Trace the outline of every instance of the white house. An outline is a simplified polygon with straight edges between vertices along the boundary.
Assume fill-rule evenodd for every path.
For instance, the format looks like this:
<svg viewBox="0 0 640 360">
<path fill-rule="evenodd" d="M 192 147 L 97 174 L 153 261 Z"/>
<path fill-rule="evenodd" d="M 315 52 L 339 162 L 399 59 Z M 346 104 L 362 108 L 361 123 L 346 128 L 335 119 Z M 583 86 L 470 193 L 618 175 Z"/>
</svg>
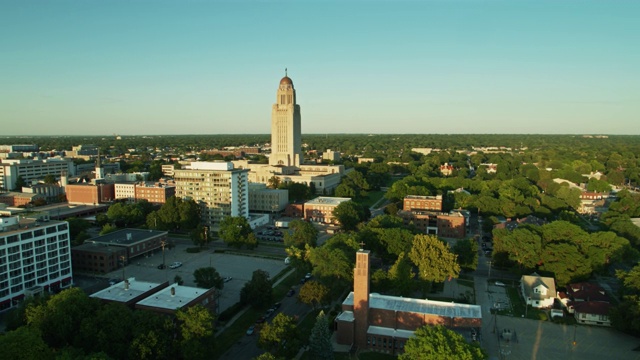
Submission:
<svg viewBox="0 0 640 360">
<path fill-rule="evenodd" d="M 527 304 L 535 308 L 547 308 L 553 305 L 556 294 L 555 282 L 553 278 L 540 276 L 536 272 L 531 275 L 523 275 L 520 282 L 521 292 Z"/>
</svg>

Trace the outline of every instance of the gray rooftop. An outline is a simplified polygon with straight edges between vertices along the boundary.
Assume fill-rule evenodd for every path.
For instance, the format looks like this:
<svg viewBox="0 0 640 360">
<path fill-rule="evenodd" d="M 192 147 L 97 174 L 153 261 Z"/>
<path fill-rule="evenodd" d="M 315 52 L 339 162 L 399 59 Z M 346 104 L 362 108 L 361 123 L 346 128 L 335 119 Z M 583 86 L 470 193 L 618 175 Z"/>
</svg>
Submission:
<svg viewBox="0 0 640 360">
<path fill-rule="evenodd" d="M 336 206 L 343 202 L 347 201 L 351 201 L 351 198 L 333 197 L 317 197 L 317 198 L 307 201 L 306 204 L 311 205 L 323 205 Z"/>
<path fill-rule="evenodd" d="M 138 302 L 137 305 L 172 310 L 180 309 L 181 308 L 210 290 L 211 289 L 206 289 L 177 285 L 178 284 L 173 284 L 160 291 Z M 175 295 L 171 295 L 171 289 L 175 289 Z"/>
<path fill-rule="evenodd" d="M 383 295 L 372 293 L 370 295 L 369 308 L 383 309 L 404 312 L 408 312 L 444 316 L 454 318 L 482 318 L 481 309 L 480 305 L 461 304 L 457 303 L 417 299 Z M 353 292 L 350 293 L 342 304 L 353 306 Z"/>
<path fill-rule="evenodd" d="M 131 229 L 124 229 L 90 239 L 91 242 L 114 245 L 130 245 L 163 235 L 167 235 L 166 231 Z"/>
<path fill-rule="evenodd" d="M 140 281 L 136 281 L 135 278 L 129 278 L 129 285 L 128 289 L 125 289 L 125 282 L 122 281 L 107 288 L 93 294 L 89 297 L 97 298 L 105 300 L 121 302 L 122 303 L 126 303 L 132 299 L 158 288 L 162 286 L 162 284 Z"/>
</svg>

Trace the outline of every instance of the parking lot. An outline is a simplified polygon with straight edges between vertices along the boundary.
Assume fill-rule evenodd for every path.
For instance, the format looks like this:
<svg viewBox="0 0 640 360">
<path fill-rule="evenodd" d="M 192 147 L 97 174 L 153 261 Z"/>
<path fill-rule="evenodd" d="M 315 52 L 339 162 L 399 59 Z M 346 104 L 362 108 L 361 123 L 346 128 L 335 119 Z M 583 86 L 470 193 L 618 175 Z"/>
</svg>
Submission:
<svg viewBox="0 0 640 360">
<path fill-rule="evenodd" d="M 186 286 L 195 286 L 193 273 L 197 268 L 213 266 L 223 278 L 231 276 L 232 280 L 224 283 L 224 287 L 220 294 L 219 303 L 219 312 L 223 311 L 238 301 L 240 291 L 246 282 L 251 279 L 253 271 L 260 269 L 268 272 L 272 278 L 286 267 L 283 260 L 277 260 L 220 253 L 214 253 L 210 250 L 197 253 L 187 253 L 186 249 L 192 246 L 178 244 L 173 249 L 165 251 L 165 264 L 170 264 L 177 261 L 183 265 L 175 269 L 157 269 L 164 259 L 161 251 L 157 252 L 151 256 L 134 260 L 124 268 L 124 276 L 128 278 L 133 277 L 142 281 L 156 282 L 160 283 L 166 281 L 173 282 L 176 275 L 180 276 Z M 119 269 L 105 275 L 105 277 L 122 279 L 123 275 L 123 269 Z"/>
</svg>

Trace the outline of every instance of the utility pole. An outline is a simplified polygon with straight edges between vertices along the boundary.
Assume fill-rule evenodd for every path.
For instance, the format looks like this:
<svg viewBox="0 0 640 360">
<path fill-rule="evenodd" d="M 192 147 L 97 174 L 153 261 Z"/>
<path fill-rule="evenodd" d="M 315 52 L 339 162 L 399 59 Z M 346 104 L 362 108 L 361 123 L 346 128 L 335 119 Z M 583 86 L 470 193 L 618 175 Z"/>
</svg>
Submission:
<svg viewBox="0 0 640 360">
<path fill-rule="evenodd" d="M 123 255 L 121 255 L 120 258 L 122 262 L 122 280 L 124 281 L 126 280 L 125 273 L 125 256 Z"/>
</svg>

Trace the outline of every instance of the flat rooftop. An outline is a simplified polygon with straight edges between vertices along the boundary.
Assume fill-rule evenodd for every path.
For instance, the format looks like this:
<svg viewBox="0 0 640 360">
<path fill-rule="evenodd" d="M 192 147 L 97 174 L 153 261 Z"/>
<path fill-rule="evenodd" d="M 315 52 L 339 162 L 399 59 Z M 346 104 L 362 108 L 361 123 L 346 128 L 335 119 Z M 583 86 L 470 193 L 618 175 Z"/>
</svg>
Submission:
<svg viewBox="0 0 640 360">
<path fill-rule="evenodd" d="M 370 293 L 369 308 L 373 308 L 403 312 L 408 312 L 444 316 L 452 318 L 482 318 L 481 309 L 480 305 L 461 304 L 457 303 L 428 300 L 382 295 L 375 293 Z M 350 293 L 342 304 L 353 306 L 353 292 Z"/>
<path fill-rule="evenodd" d="M 137 297 L 153 291 L 162 286 L 162 284 L 135 280 L 135 278 L 129 278 L 129 285 L 128 289 L 125 289 L 125 282 L 122 281 L 107 288 L 93 294 L 90 297 L 117 302 L 125 303 Z"/>
<path fill-rule="evenodd" d="M 90 251 L 99 253 L 106 254 L 122 252 L 127 250 L 121 247 L 110 246 L 106 244 L 100 243 L 95 243 L 87 242 L 80 245 L 72 247 L 72 250 L 81 251 Z"/>
<path fill-rule="evenodd" d="M 137 305 L 172 310 L 180 309 L 181 308 L 197 298 L 210 290 L 211 289 L 206 289 L 177 285 L 178 284 L 173 284 L 138 302 Z M 172 289 L 175 289 L 175 295 L 170 294 Z"/>
<path fill-rule="evenodd" d="M 117 231 L 111 233 L 93 238 L 88 241 L 97 243 L 115 245 L 131 245 L 140 242 L 159 236 L 168 234 L 166 231 L 133 229 L 125 229 Z"/>
<path fill-rule="evenodd" d="M 343 202 L 350 201 L 351 201 L 351 198 L 333 197 L 318 197 L 316 198 L 306 202 L 305 204 L 310 205 L 323 205 L 336 206 Z"/>
</svg>

